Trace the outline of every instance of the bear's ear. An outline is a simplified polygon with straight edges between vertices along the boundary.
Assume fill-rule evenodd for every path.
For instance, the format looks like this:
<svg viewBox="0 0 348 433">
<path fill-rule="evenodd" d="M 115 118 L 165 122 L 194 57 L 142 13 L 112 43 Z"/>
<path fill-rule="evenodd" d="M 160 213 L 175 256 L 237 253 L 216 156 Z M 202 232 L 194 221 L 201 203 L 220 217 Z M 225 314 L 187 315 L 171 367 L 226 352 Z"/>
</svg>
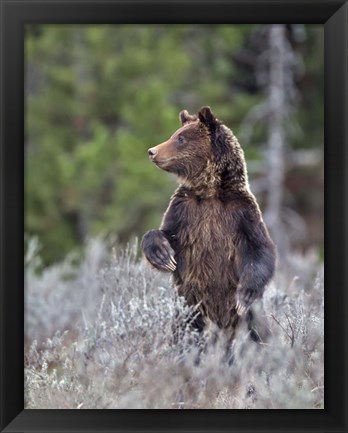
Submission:
<svg viewBox="0 0 348 433">
<path fill-rule="evenodd" d="M 179 117 L 182 124 L 183 125 L 188 122 L 194 121 L 197 120 L 197 116 L 195 115 L 189 115 L 188 111 L 186 110 L 184 110 L 180 112 Z"/>
<path fill-rule="evenodd" d="M 201 122 L 205 124 L 208 128 L 212 130 L 216 128 L 217 122 L 217 120 L 211 110 L 209 106 L 205 106 L 201 108 L 198 114 L 198 116 Z"/>
</svg>

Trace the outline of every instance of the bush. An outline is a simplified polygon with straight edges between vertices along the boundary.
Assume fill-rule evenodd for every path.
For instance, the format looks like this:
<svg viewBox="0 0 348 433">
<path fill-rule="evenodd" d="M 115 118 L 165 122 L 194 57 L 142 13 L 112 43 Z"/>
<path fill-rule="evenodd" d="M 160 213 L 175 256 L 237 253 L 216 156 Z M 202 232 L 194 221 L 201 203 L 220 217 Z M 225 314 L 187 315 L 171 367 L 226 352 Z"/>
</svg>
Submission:
<svg viewBox="0 0 348 433">
<path fill-rule="evenodd" d="M 136 242 L 123 250 L 112 249 L 112 255 L 106 242 L 94 238 L 86 245 L 84 259 L 77 265 L 74 257 L 69 255 L 63 263 L 37 271 L 38 264 L 35 243 L 30 241 L 26 261 L 26 297 L 25 400 L 26 408 L 102 409 L 111 408 L 228 408 L 232 409 L 249 408 L 281 409 L 288 408 L 323 408 L 324 395 L 323 348 L 323 282 L 322 267 L 317 263 L 314 255 L 300 257 L 293 253 L 285 270 L 279 268 L 276 278 L 263 298 L 263 308 L 270 332 L 269 338 L 262 344 L 253 343 L 242 326 L 233 345 L 234 361 L 230 367 L 223 360 L 223 337 L 213 345 L 207 345 L 196 366 L 197 350 L 190 342 L 197 336 L 186 326 L 182 342 L 173 345 L 172 330 L 173 320 L 183 325 L 192 311 L 181 298 L 176 297 L 168 276 L 155 271 L 137 259 L 138 247 Z"/>
</svg>

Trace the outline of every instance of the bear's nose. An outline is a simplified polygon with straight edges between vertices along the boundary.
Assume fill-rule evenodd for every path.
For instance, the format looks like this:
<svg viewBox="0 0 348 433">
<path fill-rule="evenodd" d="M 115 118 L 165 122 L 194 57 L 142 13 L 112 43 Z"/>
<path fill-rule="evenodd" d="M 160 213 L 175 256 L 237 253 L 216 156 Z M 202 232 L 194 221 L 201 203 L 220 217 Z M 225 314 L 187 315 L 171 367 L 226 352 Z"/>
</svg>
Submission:
<svg viewBox="0 0 348 433">
<path fill-rule="evenodd" d="M 155 148 L 150 148 L 149 150 L 148 148 L 148 153 L 150 157 L 152 157 L 156 155 L 156 151 Z"/>
</svg>

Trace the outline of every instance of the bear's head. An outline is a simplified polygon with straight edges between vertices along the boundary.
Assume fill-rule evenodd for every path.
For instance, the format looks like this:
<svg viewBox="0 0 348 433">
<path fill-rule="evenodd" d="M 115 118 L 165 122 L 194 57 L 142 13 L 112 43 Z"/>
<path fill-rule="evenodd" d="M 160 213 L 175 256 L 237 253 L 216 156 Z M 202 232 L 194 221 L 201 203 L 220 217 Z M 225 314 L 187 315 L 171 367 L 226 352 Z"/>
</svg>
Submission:
<svg viewBox="0 0 348 433">
<path fill-rule="evenodd" d="M 216 118 L 209 107 L 207 106 L 201 108 L 197 115 L 191 115 L 185 110 L 180 112 L 179 118 L 180 118 L 182 125 L 168 140 L 148 150 L 150 159 L 161 169 L 178 175 L 181 180 L 187 181 L 191 186 L 193 183 L 200 184 L 210 182 L 217 178 L 221 184 L 221 179 L 227 171 L 232 171 L 239 165 L 244 172 L 244 158 L 238 142 L 231 130 L 224 125 Z"/>
</svg>

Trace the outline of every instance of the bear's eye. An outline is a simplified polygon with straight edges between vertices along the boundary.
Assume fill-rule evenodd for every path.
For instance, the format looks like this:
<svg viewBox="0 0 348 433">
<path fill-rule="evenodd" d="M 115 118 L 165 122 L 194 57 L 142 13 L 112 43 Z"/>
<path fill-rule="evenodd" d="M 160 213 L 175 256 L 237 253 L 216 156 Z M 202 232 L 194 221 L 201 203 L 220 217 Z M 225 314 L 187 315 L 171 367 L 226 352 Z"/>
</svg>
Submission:
<svg viewBox="0 0 348 433">
<path fill-rule="evenodd" d="M 177 139 L 177 141 L 181 144 L 183 144 L 185 141 L 184 137 L 180 135 L 179 135 Z"/>
</svg>

